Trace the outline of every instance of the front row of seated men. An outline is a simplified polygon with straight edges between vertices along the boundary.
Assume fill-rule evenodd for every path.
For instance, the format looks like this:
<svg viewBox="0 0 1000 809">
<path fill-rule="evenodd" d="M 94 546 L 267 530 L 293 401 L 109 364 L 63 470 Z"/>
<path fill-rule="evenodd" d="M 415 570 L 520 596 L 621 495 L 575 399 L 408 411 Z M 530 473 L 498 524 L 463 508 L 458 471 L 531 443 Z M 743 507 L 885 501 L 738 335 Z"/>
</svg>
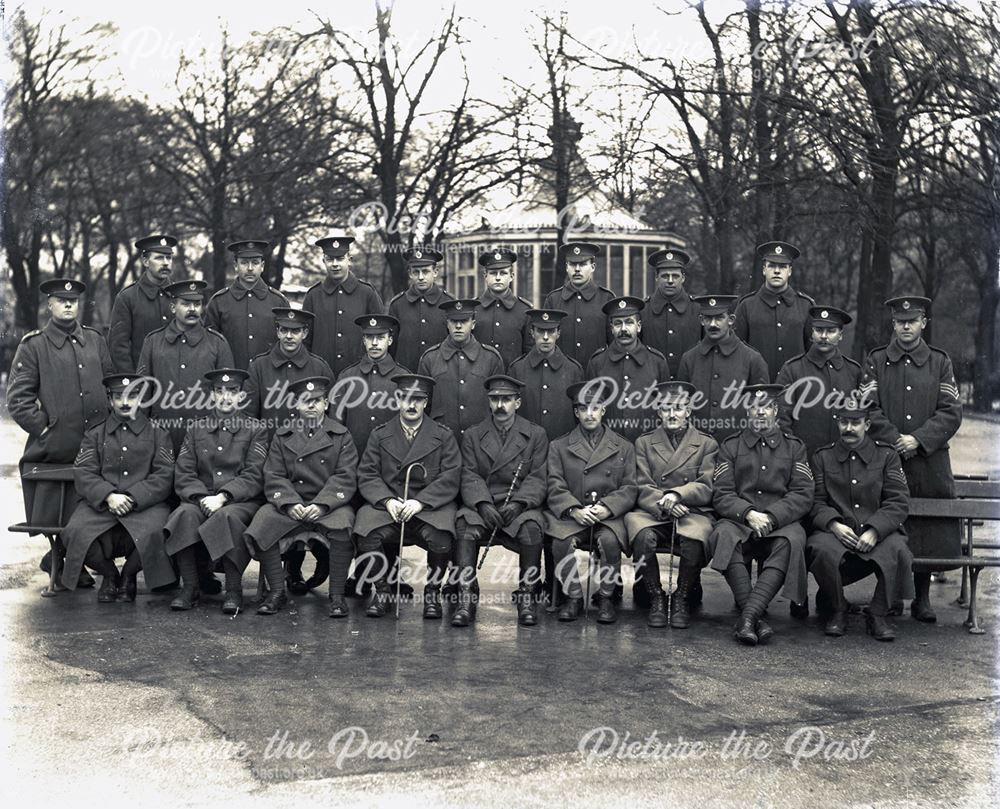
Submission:
<svg viewBox="0 0 1000 809">
<path fill-rule="evenodd" d="M 88 432 L 75 463 L 76 486 L 84 500 L 63 532 L 67 554 L 62 583 L 73 588 L 85 563 L 103 576 L 98 601 L 135 601 L 138 570 L 151 588 L 173 581 L 172 556 L 183 585 L 170 608 L 190 610 L 198 600 L 197 544 L 226 572 L 225 614 L 242 610 L 242 575 L 251 558 L 258 559 L 270 591 L 257 608 L 258 614 L 275 614 L 286 602 L 281 555 L 306 547 L 330 561 L 329 615 L 346 617 L 345 582 L 357 552 L 356 573 L 373 584 L 365 612 L 373 618 L 385 615 L 392 600 L 391 549 L 399 543 L 419 545 L 427 554 L 423 617 L 442 618 L 442 584 L 456 584 L 454 627 L 474 622 L 478 600 L 477 555 L 497 545 L 519 556 L 519 587 L 514 596 L 519 624 L 535 625 L 542 596 L 540 561 L 546 536 L 551 540 L 560 592 L 551 599 L 561 621 L 575 621 L 585 608 L 575 549 L 589 550 L 598 572 L 597 621 L 615 622 L 614 592 L 624 554 L 631 554 L 636 572 L 636 602 L 649 605 L 649 626 L 686 628 L 701 597 L 700 571 L 709 563 L 726 578 L 740 613 L 734 636 L 745 645 L 764 643 L 774 634 L 763 615 L 779 590 L 794 603 L 805 603 L 808 569 L 821 587 L 817 603 L 827 613 L 826 634 L 843 635 L 847 624 L 843 585 L 874 573 L 877 584 L 865 617 L 868 631 L 881 641 L 895 637 L 886 619 L 891 601 L 912 596 L 911 554 L 901 527 L 907 516 L 907 485 L 897 451 L 866 436 L 870 423 L 863 397 L 853 393 L 835 410 L 840 440 L 818 451 L 810 465 L 804 443 L 778 429 L 779 384 L 747 387 L 747 427 L 719 443 L 690 424 L 694 386 L 681 380 L 657 385 L 660 426 L 631 443 L 604 425 L 605 389 L 599 380 L 568 387 L 577 426 L 549 444 L 543 429 L 518 415 L 524 382 L 499 373 L 484 380 L 491 413 L 464 434 L 461 450 L 452 431 L 426 415 L 436 384 L 426 375 L 396 375 L 398 415 L 373 430 L 359 460 L 352 435 L 328 413 L 331 379 L 307 376 L 290 386 L 298 419 L 277 430 L 267 446 L 267 427 L 239 413 L 247 371 L 229 368 L 208 372 L 214 411 L 188 428 L 175 463 L 168 434 L 139 409 L 145 378 L 114 373 L 104 378 L 113 412 L 106 422 Z M 680 556 L 669 611 L 656 553 L 662 549 Z"/>
</svg>

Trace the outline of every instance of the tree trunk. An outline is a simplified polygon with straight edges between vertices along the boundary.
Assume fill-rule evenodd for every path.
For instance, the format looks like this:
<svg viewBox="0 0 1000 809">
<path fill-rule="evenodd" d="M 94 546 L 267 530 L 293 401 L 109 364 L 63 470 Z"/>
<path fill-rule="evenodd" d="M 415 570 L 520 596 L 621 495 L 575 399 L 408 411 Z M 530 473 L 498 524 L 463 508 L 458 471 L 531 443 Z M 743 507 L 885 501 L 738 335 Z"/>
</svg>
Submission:
<svg viewBox="0 0 1000 809">
<path fill-rule="evenodd" d="M 986 267 L 981 277 L 979 310 L 975 345 L 973 403 L 974 410 L 985 412 L 990 410 L 994 393 L 994 384 L 1000 371 L 996 350 L 996 340 L 998 309 L 1000 305 L 1000 278 L 998 278 L 997 269 L 1000 262 L 1000 244 L 995 242 L 984 249 Z"/>
<path fill-rule="evenodd" d="M 884 302 L 891 294 L 893 279 L 891 262 L 892 258 L 892 241 L 895 223 L 895 186 L 897 165 L 893 163 L 878 165 L 873 162 L 872 167 L 874 172 L 871 196 L 871 258 L 869 266 L 862 265 L 859 279 L 855 354 L 863 357 L 872 348 L 885 343 L 888 318 L 885 311 Z"/>
</svg>

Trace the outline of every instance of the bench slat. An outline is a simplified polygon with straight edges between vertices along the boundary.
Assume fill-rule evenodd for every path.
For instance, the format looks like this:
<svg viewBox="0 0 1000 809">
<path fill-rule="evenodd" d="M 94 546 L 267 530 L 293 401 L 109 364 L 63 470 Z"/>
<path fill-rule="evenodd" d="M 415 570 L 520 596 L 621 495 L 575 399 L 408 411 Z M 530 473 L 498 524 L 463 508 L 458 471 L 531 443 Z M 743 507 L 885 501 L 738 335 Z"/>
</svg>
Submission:
<svg viewBox="0 0 1000 809">
<path fill-rule="evenodd" d="M 963 518 L 987 520 L 1000 520 L 1000 500 L 980 499 L 911 498 L 909 505 L 909 515 L 914 517 L 929 516 Z"/>
<path fill-rule="evenodd" d="M 960 557 L 946 558 L 924 557 L 914 558 L 912 563 L 920 565 L 939 565 L 943 563 L 950 566 L 961 567 L 1000 567 L 1000 556 L 996 557 Z"/>
<path fill-rule="evenodd" d="M 956 479 L 955 484 L 956 496 L 962 498 L 1000 499 L 1000 480 L 966 480 Z"/>
</svg>

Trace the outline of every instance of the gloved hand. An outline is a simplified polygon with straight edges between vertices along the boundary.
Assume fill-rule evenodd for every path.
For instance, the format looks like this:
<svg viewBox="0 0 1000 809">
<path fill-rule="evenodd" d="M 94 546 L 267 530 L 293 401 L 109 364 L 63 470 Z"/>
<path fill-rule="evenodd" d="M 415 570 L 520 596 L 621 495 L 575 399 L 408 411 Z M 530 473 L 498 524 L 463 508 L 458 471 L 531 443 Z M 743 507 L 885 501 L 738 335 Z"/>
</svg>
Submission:
<svg viewBox="0 0 1000 809">
<path fill-rule="evenodd" d="M 508 525 L 520 515 L 525 510 L 525 506 L 523 504 L 516 502 L 511 502 L 500 508 L 499 513 L 503 521 L 503 525 Z"/>
<path fill-rule="evenodd" d="M 501 528 L 504 523 L 500 513 L 492 503 L 482 503 L 477 506 L 477 510 L 486 527 L 492 530 Z"/>
</svg>

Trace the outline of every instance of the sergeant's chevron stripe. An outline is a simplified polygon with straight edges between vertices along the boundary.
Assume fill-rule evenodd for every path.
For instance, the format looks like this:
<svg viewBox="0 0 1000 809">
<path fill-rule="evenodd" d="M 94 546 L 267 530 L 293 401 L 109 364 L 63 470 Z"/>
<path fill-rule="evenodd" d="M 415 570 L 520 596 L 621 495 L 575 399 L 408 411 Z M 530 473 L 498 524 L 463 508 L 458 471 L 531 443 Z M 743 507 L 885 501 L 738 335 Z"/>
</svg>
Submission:
<svg viewBox="0 0 1000 809">
<path fill-rule="evenodd" d="M 811 469 L 808 464 L 801 462 L 796 462 L 794 465 L 794 469 L 800 473 L 806 476 L 812 480 L 813 478 L 813 474 Z"/>
<path fill-rule="evenodd" d="M 724 474 L 729 470 L 730 466 L 729 462 L 724 461 L 716 465 L 713 474 L 713 480 L 716 480 Z"/>
</svg>

